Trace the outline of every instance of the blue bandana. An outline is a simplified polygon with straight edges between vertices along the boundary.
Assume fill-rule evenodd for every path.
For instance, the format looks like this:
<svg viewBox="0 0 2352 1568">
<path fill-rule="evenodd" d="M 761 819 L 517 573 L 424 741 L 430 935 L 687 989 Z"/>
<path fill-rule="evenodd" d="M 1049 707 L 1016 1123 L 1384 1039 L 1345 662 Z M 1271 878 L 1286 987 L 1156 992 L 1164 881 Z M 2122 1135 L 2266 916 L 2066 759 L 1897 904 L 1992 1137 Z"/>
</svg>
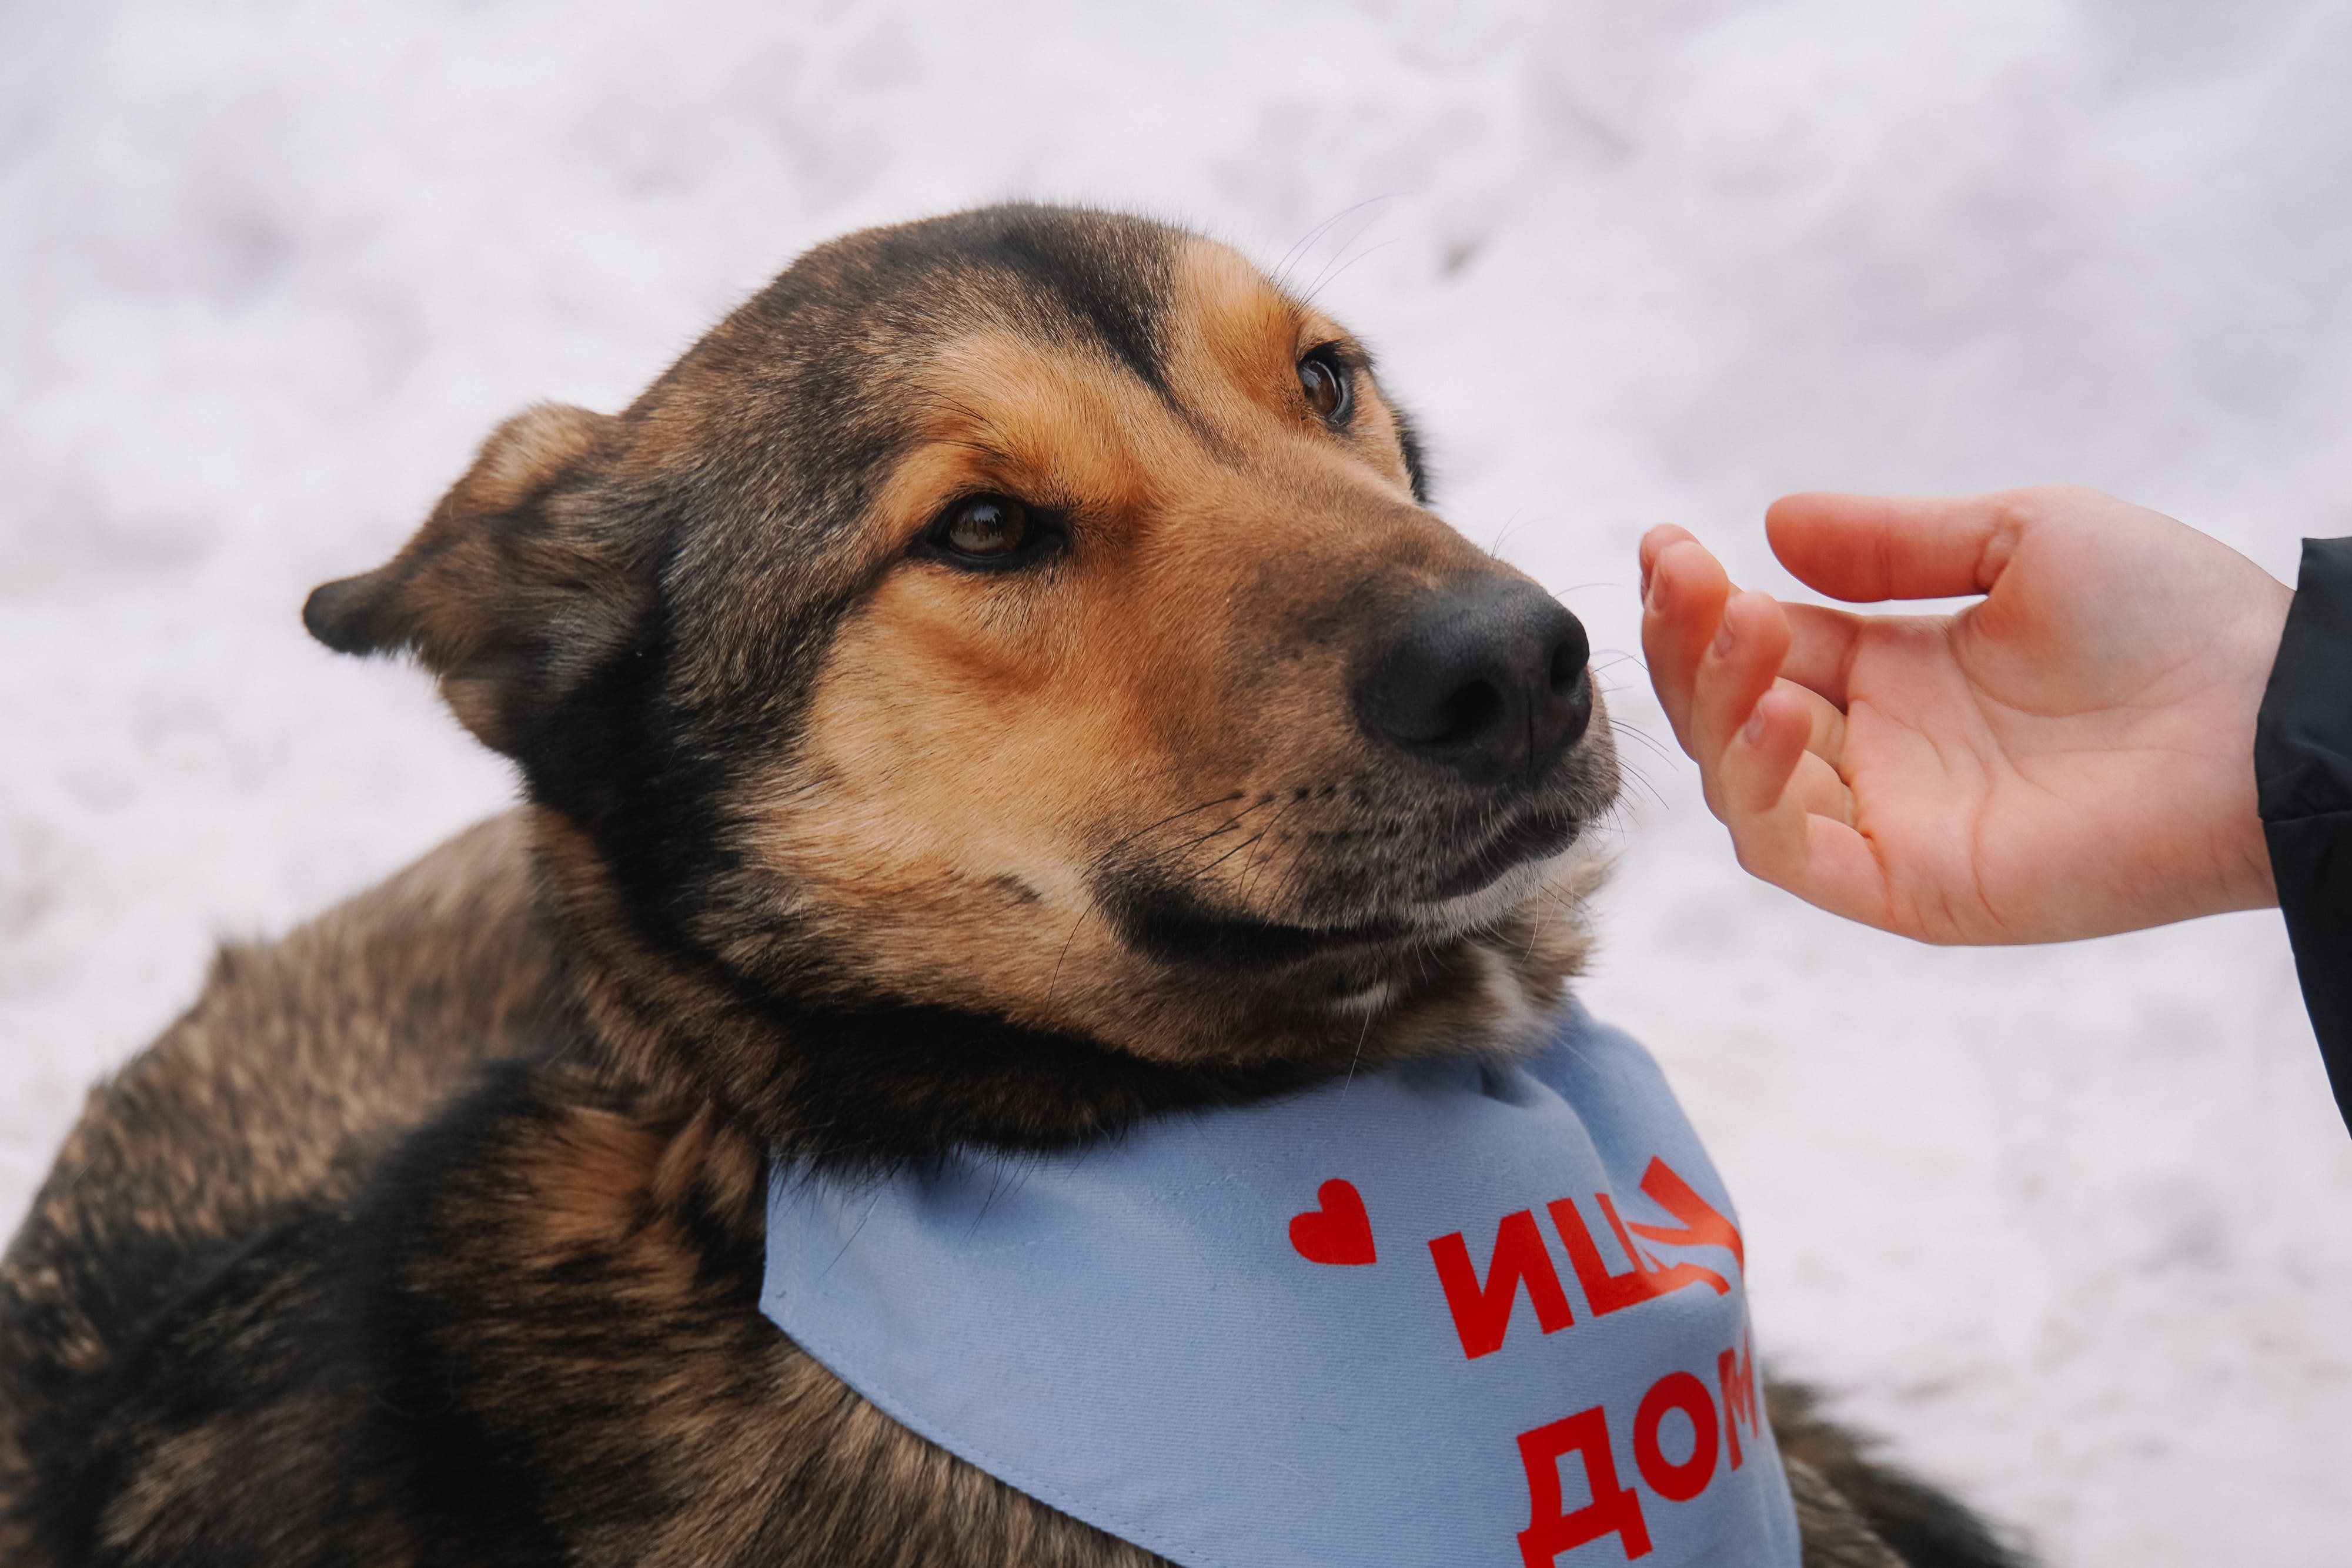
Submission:
<svg viewBox="0 0 2352 1568">
<path fill-rule="evenodd" d="M 1642 1559 L 1658 1566 L 1796 1568 L 1793 1509 L 1759 1400 L 1732 1206 L 1653 1060 L 1632 1040 L 1572 1009 L 1541 1056 L 1516 1068 L 1454 1060 L 1390 1069 L 1256 1105 L 1163 1118 L 1108 1145 L 1057 1156 L 960 1154 L 933 1172 L 849 1185 L 779 1169 L 772 1176 L 763 1312 L 845 1382 L 904 1425 L 1036 1499 L 1189 1568 L 1548 1568 Z"/>
</svg>

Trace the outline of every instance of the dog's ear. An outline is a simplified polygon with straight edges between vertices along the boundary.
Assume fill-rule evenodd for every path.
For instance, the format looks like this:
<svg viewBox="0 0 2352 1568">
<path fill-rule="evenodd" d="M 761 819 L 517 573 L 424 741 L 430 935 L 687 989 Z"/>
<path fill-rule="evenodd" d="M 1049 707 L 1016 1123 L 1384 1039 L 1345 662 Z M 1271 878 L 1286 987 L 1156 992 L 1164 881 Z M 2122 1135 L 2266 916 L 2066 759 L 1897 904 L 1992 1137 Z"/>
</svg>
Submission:
<svg viewBox="0 0 2352 1568">
<path fill-rule="evenodd" d="M 521 730 L 621 647 L 639 623 L 649 598 L 641 538 L 606 490 L 606 470 L 618 451 L 621 421 L 575 407 L 540 404 L 503 423 L 410 542 L 383 568 L 316 588 L 303 606 L 304 624 L 320 642 L 344 653 L 411 653 L 437 675 L 444 696 L 462 723 L 492 747 L 514 756 Z"/>
</svg>

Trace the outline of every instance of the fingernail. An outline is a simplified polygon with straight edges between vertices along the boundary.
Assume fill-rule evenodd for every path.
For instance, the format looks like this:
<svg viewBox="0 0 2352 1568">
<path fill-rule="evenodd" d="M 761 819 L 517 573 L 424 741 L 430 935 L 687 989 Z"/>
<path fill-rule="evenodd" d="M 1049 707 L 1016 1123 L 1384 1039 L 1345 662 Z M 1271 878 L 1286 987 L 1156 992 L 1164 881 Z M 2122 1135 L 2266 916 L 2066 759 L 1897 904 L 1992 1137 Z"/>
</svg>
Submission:
<svg viewBox="0 0 2352 1568">
<path fill-rule="evenodd" d="M 1759 745 L 1765 735 L 1765 719 L 1759 704 L 1744 725 L 1741 731 L 1742 738 L 1750 746 Z"/>
<path fill-rule="evenodd" d="M 1712 645 L 1712 652 L 1718 660 L 1729 658 L 1738 639 L 1727 606 L 1726 612 L 1719 622 L 1717 635 Z"/>
</svg>

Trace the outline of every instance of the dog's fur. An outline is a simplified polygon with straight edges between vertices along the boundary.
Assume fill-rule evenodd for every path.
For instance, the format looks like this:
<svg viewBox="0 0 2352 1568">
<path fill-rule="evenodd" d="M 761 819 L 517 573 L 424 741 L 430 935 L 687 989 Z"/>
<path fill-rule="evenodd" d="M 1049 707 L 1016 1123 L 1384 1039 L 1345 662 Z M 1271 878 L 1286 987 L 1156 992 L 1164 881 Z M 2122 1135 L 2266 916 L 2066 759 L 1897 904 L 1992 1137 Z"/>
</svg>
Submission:
<svg viewBox="0 0 2352 1568">
<path fill-rule="evenodd" d="M 1011 206 L 862 234 L 813 251 L 713 331 L 621 416 L 540 407 L 507 423 L 393 563 L 312 595 L 307 623 L 337 649 L 416 654 L 467 726 L 520 766 L 530 802 L 273 947 L 226 952 L 197 1008 L 93 1097 L 0 1275 L 0 1555 L 11 1563 L 1136 1564 L 1159 1560 L 1034 1501 L 895 1425 L 803 1354 L 756 1311 L 768 1159 L 879 1170 L 962 1143 L 1069 1147 L 1172 1108 L 1232 1103 L 1432 1051 L 1525 1052 L 1585 952 L 1586 831 L 1616 788 L 1606 718 L 1499 779 L 1426 767 L 1370 739 L 1354 696 L 1394 628 L 1433 594 L 1507 589 L 1517 578 L 1431 514 L 1417 443 L 1355 339 L 1221 246 L 1130 217 Z M 1814 1568 L 2009 1562 L 1957 1506 L 1880 1467 L 1782 1392 L 1774 1406 Z M 943 548 L 940 519 L 982 493 L 1030 502 L 1045 542 L 1003 570 Z M 1303 356 L 1349 383 L 1336 413 L 1301 389 Z"/>
</svg>

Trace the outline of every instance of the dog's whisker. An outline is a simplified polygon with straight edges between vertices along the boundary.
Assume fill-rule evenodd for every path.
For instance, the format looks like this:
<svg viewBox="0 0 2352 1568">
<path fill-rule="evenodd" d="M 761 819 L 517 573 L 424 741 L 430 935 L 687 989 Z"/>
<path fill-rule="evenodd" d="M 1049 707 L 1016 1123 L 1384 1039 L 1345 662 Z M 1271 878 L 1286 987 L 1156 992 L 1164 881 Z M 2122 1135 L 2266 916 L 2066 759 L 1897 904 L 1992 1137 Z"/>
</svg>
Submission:
<svg viewBox="0 0 2352 1568">
<path fill-rule="evenodd" d="M 1307 303 L 1314 303 L 1326 287 L 1357 265 L 1381 250 L 1398 243 L 1397 239 L 1389 239 L 1370 246 L 1328 271 L 1304 297 Z"/>
<path fill-rule="evenodd" d="M 1082 907 L 1058 953 L 1045 998 L 1044 1008 L 1050 1014 L 1051 1006 L 1057 989 L 1059 975 L 1077 935 L 1095 909 L 1094 902 L 1090 897 Z"/>
<path fill-rule="evenodd" d="M 1291 267 L 1302 260 L 1319 238 L 1345 218 L 1367 207 L 1394 199 L 1394 193 L 1387 193 L 1365 198 L 1339 209 L 1316 225 L 1286 250 L 1272 272 L 1272 277 L 1277 287 L 1286 289 Z"/>
<path fill-rule="evenodd" d="M 1670 748 L 1640 727 L 1617 720 L 1612 727 L 1615 732 L 1637 741 L 1651 750 L 1662 759 L 1671 764 L 1683 756 L 1678 747 Z"/>
<path fill-rule="evenodd" d="M 1350 1088 L 1369 1035 L 1373 1016 L 1368 1011 L 1363 1020 L 1349 1061 L 1341 1091 L 1343 1097 Z"/>
<path fill-rule="evenodd" d="M 1198 881 L 1235 854 L 1249 848 L 1262 840 L 1265 834 L 1262 831 L 1253 837 L 1233 847 L 1193 874 L 1192 880 Z"/>
<path fill-rule="evenodd" d="M 1093 864 L 1098 865 L 1133 841 L 1187 816 L 1244 798 L 1244 791 L 1236 790 L 1170 814 L 1154 822 L 1123 836 L 1094 859 Z"/>
<path fill-rule="evenodd" d="M 1256 872 L 1273 858 L 1270 850 L 1256 857 L 1251 873 L 1245 876 L 1241 883 L 1236 895 L 1245 904 L 1255 882 Z M 1261 839 L 1273 832 L 1291 811 L 1303 802 L 1304 798 L 1295 795 L 1265 826 L 1260 834 Z"/>
<path fill-rule="evenodd" d="M 1488 548 L 1488 554 L 1499 556 L 1504 544 L 1517 526 L 1522 514 L 1520 508 L 1514 508 L 1498 529 L 1494 540 Z"/>
<path fill-rule="evenodd" d="M 1305 303 L 1313 303 L 1328 281 L 1338 272 L 1351 265 L 1350 249 L 1360 241 L 1381 214 L 1375 212 L 1366 214 L 1349 235 L 1331 249 L 1319 268 L 1315 280 L 1298 298 Z"/>
<path fill-rule="evenodd" d="M 1181 857 L 1234 829 L 1246 816 L 1272 802 L 1268 796 L 1235 813 L 1216 827 L 1196 837 L 1170 852 L 1171 857 Z"/>
</svg>

